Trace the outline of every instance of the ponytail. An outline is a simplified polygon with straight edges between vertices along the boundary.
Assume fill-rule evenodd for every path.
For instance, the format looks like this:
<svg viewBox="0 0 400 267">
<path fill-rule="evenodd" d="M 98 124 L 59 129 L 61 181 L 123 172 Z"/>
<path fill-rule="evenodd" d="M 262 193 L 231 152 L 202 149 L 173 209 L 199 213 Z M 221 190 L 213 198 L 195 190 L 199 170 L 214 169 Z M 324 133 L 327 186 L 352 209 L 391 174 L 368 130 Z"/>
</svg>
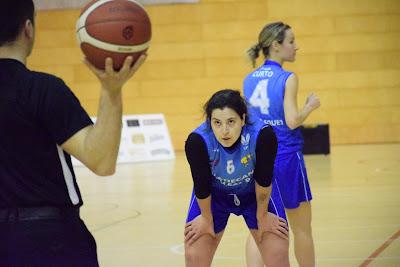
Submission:
<svg viewBox="0 0 400 267">
<path fill-rule="evenodd" d="M 256 59 L 259 57 L 259 53 L 261 49 L 259 43 L 257 43 L 247 50 L 247 54 L 252 64 L 253 68 L 254 68 L 256 63 Z"/>
</svg>

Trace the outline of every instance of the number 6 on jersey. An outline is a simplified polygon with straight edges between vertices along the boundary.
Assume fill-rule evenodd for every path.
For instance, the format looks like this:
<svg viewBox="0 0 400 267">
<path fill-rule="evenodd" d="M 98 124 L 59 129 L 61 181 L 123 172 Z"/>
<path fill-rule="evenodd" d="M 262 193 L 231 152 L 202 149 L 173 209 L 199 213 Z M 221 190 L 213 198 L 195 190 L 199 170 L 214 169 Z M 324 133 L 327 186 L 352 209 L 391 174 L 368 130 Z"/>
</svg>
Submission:
<svg viewBox="0 0 400 267">
<path fill-rule="evenodd" d="M 235 166 L 234 165 L 233 160 L 228 160 L 227 163 L 226 170 L 228 174 L 232 174 L 235 170 Z"/>
</svg>

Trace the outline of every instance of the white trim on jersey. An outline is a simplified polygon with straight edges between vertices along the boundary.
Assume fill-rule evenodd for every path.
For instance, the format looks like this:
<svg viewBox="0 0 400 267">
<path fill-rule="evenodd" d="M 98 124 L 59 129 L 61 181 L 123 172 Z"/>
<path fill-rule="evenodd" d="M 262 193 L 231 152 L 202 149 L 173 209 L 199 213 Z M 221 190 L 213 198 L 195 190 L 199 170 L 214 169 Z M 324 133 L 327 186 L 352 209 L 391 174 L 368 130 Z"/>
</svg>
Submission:
<svg viewBox="0 0 400 267">
<path fill-rule="evenodd" d="M 309 202 L 309 198 L 307 193 L 306 184 L 305 178 L 301 162 L 301 158 L 298 152 L 296 152 L 296 154 L 299 160 L 299 163 L 300 167 L 299 165 L 301 172 L 303 181 L 303 185 L 306 199 L 307 202 Z"/>
<path fill-rule="evenodd" d="M 282 198 L 280 190 L 279 185 L 276 180 L 275 178 L 273 182 L 274 189 L 277 189 L 278 191 L 279 196 L 282 204 L 285 210 L 286 207 L 284 206 L 284 202 Z"/>
<path fill-rule="evenodd" d="M 76 33 L 79 46 L 82 43 L 88 43 L 98 48 L 108 51 L 122 53 L 130 53 L 139 52 L 144 50 L 148 48 L 150 44 L 150 41 L 141 44 L 135 45 L 116 45 L 107 43 L 96 39 L 89 35 L 85 27 L 86 20 L 88 16 L 91 12 L 93 10 L 99 6 L 113 0 L 100 0 L 89 7 L 79 18 L 76 24 Z M 144 7 L 139 3 L 133 0 L 127 0 L 137 4 L 142 8 Z"/>
<path fill-rule="evenodd" d="M 270 202 L 272 203 L 275 210 L 277 216 L 281 217 L 281 215 L 280 215 L 278 210 L 274 202 L 272 197 L 270 197 Z"/>
<path fill-rule="evenodd" d="M 66 161 L 65 157 L 64 152 L 61 147 L 57 145 L 57 149 L 63 172 L 65 181 L 71 202 L 75 205 L 79 203 L 79 199 L 74 183 L 72 173 Z"/>
<path fill-rule="evenodd" d="M 188 211 L 189 211 L 188 214 L 190 214 L 191 209 L 196 199 L 196 197 L 194 193 L 193 192 L 193 196 L 191 200 L 191 203 L 190 203 Z"/>
</svg>

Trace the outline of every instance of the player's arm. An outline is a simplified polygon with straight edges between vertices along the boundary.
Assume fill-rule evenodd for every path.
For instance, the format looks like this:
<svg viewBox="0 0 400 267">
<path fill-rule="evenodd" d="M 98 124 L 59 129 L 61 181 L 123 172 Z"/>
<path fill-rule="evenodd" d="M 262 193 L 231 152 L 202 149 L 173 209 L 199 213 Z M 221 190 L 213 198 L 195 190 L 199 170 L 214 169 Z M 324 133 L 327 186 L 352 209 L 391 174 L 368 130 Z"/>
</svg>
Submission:
<svg viewBox="0 0 400 267">
<path fill-rule="evenodd" d="M 285 94 L 284 99 L 284 110 L 286 123 L 290 129 L 294 129 L 302 125 L 311 112 L 320 106 L 319 98 L 313 93 L 309 95 L 304 106 L 301 110 L 298 110 L 297 100 L 298 88 L 298 76 L 294 73 L 289 76 L 286 82 Z"/>
<path fill-rule="evenodd" d="M 215 238 L 213 219 L 211 208 L 211 185 L 212 175 L 208 160 L 209 160 L 208 153 L 205 142 L 199 134 L 191 133 L 186 141 L 185 148 L 186 156 L 189 163 L 194 184 L 194 190 L 201 214 L 185 225 L 185 243 L 190 245 L 197 241 L 201 236 L 207 234 Z"/>
<path fill-rule="evenodd" d="M 257 234 L 259 243 L 263 241 L 263 233 L 267 231 L 275 234 L 284 239 L 288 240 L 288 230 L 286 221 L 282 218 L 279 217 L 274 214 L 268 212 L 268 206 L 271 194 L 272 186 L 274 164 L 278 145 L 276 137 L 271 127 L 267 127 L 262 129 L 257 140 L 256 155 L 256 163 L 254 175 L 256 181 L 255 186 L 257 205 L 257 214 L 258 232 Z"/>
<path fill-rule="evenodd" d="M 185 150 L 187 159 L 189 163 L 192 175 L 194 186 L 194 190 L 202 215 L 209 220 L 212 221 L 211 204 L 211 187 L 212 175 L 210 167 L 208 162 L 209 160 L 207 148 L 205 143 L 201 136 L 195 133 L 189 134 L 189 136 L 185 144 Z"/>
<path fill-rule="evenodd" d="M 120 141 L 122 124 L 121 120 L 122 114 L 122 87 L 133 75 L 144 61 L 145 56 L 141 56 L 138 60 L 131 68 L 132 57 L 128 57 L 125 61 L 123 66 L 119 72 L 114 71 L 112 67 L 112 61 L 109 57 L 106 61 L 106 66 L 104 71 L 97 69 L 87 61 L 85 62 L 93 73 L 97 76 L 101 83 L 101 91 L 96 123 L 80 130 L 61 145 L 64 150 L 78 159 L 85 165 L 94 172 L 99 175 L 110 175 L 114 173 L 117 159 Z"/>
<path fill-rule="evenodd" d="M 257 139 L 256 148 L 256 163 L 254 173 L 256 198 L 257 202 L 257 218 L 264 216 L 268 210 L 268 204 L 270 199 L 272 184 L 274 164 L 276 156 L 277 150 L 278 145 L 276 137 L 272 127 L 268 126 L 261 130 Z"/>
</svg>

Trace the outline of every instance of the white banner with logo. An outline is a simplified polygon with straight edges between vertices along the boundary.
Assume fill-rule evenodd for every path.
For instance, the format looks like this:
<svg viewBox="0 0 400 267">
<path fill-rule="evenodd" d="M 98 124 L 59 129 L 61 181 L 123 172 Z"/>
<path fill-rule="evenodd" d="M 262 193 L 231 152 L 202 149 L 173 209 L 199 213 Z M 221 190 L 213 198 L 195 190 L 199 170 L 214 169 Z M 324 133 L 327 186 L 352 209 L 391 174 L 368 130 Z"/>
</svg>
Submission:
<svg viewBox="0 0 400 267">
<path fill-rule="evenodd" d="M 120 148 L 117 163 L 129 163 L 162 160 L 170 160 L 175 158 L 175 154 L 172 145 L 165 118 L 163 114 L 141 114 L 137 115 L 124 115 L 122 119 L 123 121 Z M 81 162 L 74 158 L 71 159 L 74 166 L 82 166 Z M 95 121 L 96 117 L 91 119 Z"/>
</svg>

